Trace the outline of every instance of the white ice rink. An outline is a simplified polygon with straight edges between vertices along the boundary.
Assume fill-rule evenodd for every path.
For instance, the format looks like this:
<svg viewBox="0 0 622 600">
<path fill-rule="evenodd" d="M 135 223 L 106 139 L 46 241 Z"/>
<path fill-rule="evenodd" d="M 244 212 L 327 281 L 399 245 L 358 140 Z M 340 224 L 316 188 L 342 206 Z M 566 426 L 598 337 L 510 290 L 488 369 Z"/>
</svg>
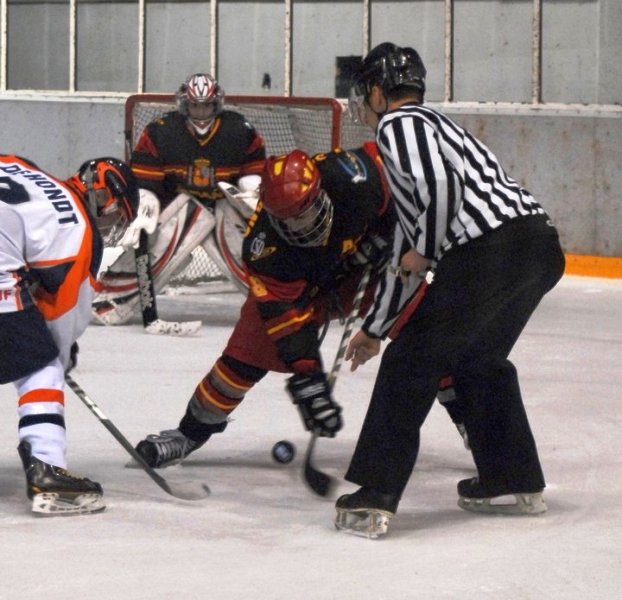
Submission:
<svg viewBox="0 0 622 600">
<path fill-rule="evenodd" d="M 622 599 L 622 281 L 566 277 L 541 305 L 511 355 L 518 368 L 526 405 L 548 482 L 545 498 L 550 511 L 539 517 L 478 516 L 457 508 L 456 482 L 475 473 L 472 462 L 442 406 L 435 405 L 424 427 L 419 461 L 386 539 L 372 541 L 336 532 L 333 525 L 334 499 L 322 499 L 311 494 L 301 480 L 302 455 L 309 439 L 283 389 L 284 375 L 271 374 L 249 394 L 225 433 L 215 437 L 183 464 L 160 472 L 171 481 L 207 481 L 213 492 L 209 499 L 193 504 L 167 496 L 141 470 L 124 468 L 128 454 L 69 389 L 65 395 L 70 469 L 103 483 L 108 510 L 95 516 L 38 519 L 29 512 L 17 447 L 16 399 L 12 385 L 0 386 L 0 599 L 5 600 L 58 600 L 68 598 L 104 600 L 368 600 L 445 599 L 474 600 L 597 600 Z M 73 375 L 133 445 L 148 433 L 176 426 L 194 387 L 220 353 L 236 318 L 241 299 L 238 294 L 158 299 L 164 318 L 202 318 L 205 324 L 197 338 L 149 337 L 139 324 L 118 328 L 90 327 L 81 340 L 80 363 Z M 336 397 L 344 406 L 346 426 L 335 440 L 319 440 L 316 450 L 316 465 L 339 479 L 338 495 L 356 488 L 342 480 L 362 422 L 378 363 L 374 361 L 352 375 L 345 364 L 336 385 Z M 295 442 L 299 454 L 289 466 L 275 464 L 270 457 L 271 446 L 280 438 Z M 342 329 L 333 323 L 325 343 L 327 364 L 332 362 Z"/>
</svg>

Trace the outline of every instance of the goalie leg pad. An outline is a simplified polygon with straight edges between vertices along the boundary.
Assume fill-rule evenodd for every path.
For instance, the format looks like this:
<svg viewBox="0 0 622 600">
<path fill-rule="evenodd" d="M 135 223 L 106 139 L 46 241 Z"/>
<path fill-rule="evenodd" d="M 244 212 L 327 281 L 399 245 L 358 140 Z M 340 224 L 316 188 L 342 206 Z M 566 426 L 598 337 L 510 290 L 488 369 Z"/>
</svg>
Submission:
<svg viewBox="0 0 622 600">
<path fill-rule="evenodd" d="M 155 234 L 149 237 L 149 253 L 151 257 L 155 294 L 160 293 L 166 286 L 172 277 L 187 266 L 191 259 L 191 253 L 209 234 L 215 225 L 215 218 L 210 212 L 194 204 L 185 202 L 177 213 L 166 220 L 159 228 Z M 140 303 L 135 256 L 133 250 L 121 254 L 105 273 L 101 276 L 99 282 L 101 290 L 94 299 L 93 308 L 93 318 L 95 323 L 107 325 L 121 325 L 126 323 L 135 315 Z M 178 335 L 190 335 L 185 332 Z M 163 214 L 167 212 L 170 207 L 166 208 Z"/>
<path fill-rule="evenodd" d="M 153 269 L 154 275 L 155 292 L 160 293 L 172 278 L 176 274 L 185 268 L 190 261 L 192 251 L 203 242 L 216 225 L 215 217 L 211 212 L 198 206 L 194 203 L 189 203 L 185 208 L 188 212 L 184 217 L 183 222 L 171 219 L 165 227 L 174 229 L 173 238 L 168 246 L 169 251 L 165 253 Z"/>
<path fill-rule="evenodd" d="M 92 314 L 94 324 L 109 325 L 122 325 L 131 320 L 135 313 L 140 300 L 137 290 L 131 296 L 127 296 L 122 300 L 101 300 L 94 302 Z"/>
</svg>

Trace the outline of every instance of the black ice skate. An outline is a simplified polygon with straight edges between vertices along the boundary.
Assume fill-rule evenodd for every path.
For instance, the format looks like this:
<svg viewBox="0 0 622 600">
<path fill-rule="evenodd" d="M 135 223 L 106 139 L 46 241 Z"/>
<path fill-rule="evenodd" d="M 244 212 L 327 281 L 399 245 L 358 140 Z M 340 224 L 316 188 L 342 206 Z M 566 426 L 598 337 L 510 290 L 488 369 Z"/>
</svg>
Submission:
<svg viewBox="0 0 622 600">
<path fill-rule="evenodd" d="M 387 533 L 389 522 L 396 512 L 399 500 L 396 496 L 382 493 L 370 488 L 362 487 L 356 493 L 343 495 L 336 502 L 337 516 L 335 522 L 336 528 L 343 531 L 368 538 L 375 539 Z"/>
<path fill-rule="evenodd" d="M 482 485 L 477 477 L 469 479 L 461 480 L 457 487 L 459 496 L 458 505 L 463 509 L 475 512 L 511 515 L 537 515 L 545 512 L 547 508 L 542 496 L 542 490 L 528 491 L 517 491 L 507 488 L 500 488 L 490 489 Z"/>
<path fill-rule="evenodd" d="M 32 500 L 32 512 L 48 516 L 82 514 L 98 512 L 104 510 L 105 506 L 102 500 L 103 492 L 101 485 L 86 478 L 74 476 L 65 469 L 48 464 L 31 455 L 31 445 L 23 440 L 18 447 L 18 452 L 22 461 L 26 475 L 27 491 L 28 498 Z"/>
<path fill-rule="evenodd" d="M 155 468 L 164 468 L 171 465 L 179 463 L 192 452 L 201 447 L 208 439 L 198 442 L 187 437 L 177 429 L 161 431 L 160 434 L 154 434 L 148 435 L 146 439 L 139 442 L 135 449 L 150 467 Z"/>
</svg>

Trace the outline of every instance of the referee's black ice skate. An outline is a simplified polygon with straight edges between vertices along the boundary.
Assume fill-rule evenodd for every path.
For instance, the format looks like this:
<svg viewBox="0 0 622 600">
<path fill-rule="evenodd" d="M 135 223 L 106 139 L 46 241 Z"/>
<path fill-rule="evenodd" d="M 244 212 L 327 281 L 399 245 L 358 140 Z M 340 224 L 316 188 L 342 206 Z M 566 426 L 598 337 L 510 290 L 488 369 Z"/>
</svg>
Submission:
<svg viewBox="0 0 622 600">
<path fill-rule="evenodd" d="M 336 528 L 343 531 L 368 538 L 375 539 L 387 533 L 389 522 L 396 512 L 400 499 L 395 495 L 385 494 L 367 487 L 362 487 L 355 493 L 343 495 L 337 500 L 336 505 L 337 514 L 335 522 Z"/>
<path fill-rule="evenodd" d="M 104 510 L 105 506 L 102 500 L 103 492 L 101 485 L 88 479 L 76 476 L 64 469 L 46 463 L 31 455 L 31 445 L 23 440 L 18 447 L 18 452 L 22 461 L 26 475 L 27 491 L 28 498 L 32 500 L 32 512 L 47 516 L 56 516 L 92 513 Z"/>
<path fill-rule="evenodd" d="M 542 490 L 526 491 L 519 491 L 507 486 L 499 486 L 487 487 L 481 484 L 478 478 L 461 480 L 457 486 L 459 497 L 458 504 L 461 508 L 474 512 L 513 515 L 537 515 L 545 512 L 547 508 L 542 496 Z"/>
<path fill-rule="evenodd" d="M 150 434 L 136 446 L 136 450 L 149 466 L 153 468 L 164 468 L 171 465 L 179 463 L 192 452 L 198 449 L 206 442 L 208 438 L 201 441 L 195 441 L 187 437 L 178 429 L 161 431 L 159 434 Z"/>
</svg>

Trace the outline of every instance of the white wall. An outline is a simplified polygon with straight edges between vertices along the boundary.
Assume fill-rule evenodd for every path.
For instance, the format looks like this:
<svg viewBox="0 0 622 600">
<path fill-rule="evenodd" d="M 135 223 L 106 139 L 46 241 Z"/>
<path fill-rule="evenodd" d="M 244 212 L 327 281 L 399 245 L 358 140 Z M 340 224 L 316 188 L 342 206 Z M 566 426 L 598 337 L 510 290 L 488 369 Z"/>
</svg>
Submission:
<svg viewBox="0 0 622 600">
<path fill-rule="evenodd" d="M 581 109 L 548 109 L 474 107 L 449 106 L 441 108 L 483 140 L 500 159 L 508 172 L 539 199 L 559 226 L 565 250 L 569 253 L 622 256 L 622 155 L 622 112 Z M 0 101 L 0 119 L 3 123 L 2 152 L 23 154 L 56 175 L 64 178 L 72 174 L 85 159 L 107 155 L 124 158 L 124 108 L 121 100 L 95 98 L 76 101 L 53 101 L 47 102 L 18 99 Z M 342 136 L 342 146 L 353 147 L 369 136 L 369 131 L 349 125 L 346 117 L 346 128 Z"/>
</svg>

